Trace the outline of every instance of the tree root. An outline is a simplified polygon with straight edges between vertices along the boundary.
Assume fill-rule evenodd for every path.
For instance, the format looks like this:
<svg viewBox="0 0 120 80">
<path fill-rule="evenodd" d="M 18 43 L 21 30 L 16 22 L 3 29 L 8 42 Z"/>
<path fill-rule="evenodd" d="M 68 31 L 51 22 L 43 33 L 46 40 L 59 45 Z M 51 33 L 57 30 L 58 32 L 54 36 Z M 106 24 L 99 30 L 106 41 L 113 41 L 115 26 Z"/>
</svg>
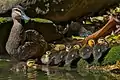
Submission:
<svg viewBox="0 0 120 80">
<path fill-rule="evenodd" d="M 117 23 L 114 17 L 112 17 L 107 23 L 106 25 L 101 28 L 101 29 L 90 35 L 83 40 L 83 43 L 87 43 L 88 40 L 92 39 L 96 40 L 101 37 L 104 37 L 109 34 L 116 29 L 116 25 Z"/>
</svg>

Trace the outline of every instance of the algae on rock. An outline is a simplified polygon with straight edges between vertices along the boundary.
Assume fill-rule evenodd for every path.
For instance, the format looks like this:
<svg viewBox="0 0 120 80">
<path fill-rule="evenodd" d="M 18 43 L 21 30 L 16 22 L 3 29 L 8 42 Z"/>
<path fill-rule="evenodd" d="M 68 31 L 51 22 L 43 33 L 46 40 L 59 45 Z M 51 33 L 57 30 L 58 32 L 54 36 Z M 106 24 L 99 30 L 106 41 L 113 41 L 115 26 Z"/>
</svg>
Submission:
<svg viewBox="0 0 120 80">
<path fill-rule="evenodd" d="M 111 49 L 105 57 L 102 63 L 103 65 L 112 64 L 117 63 L 115 62 L 120 60 L 120 46 L 114 46 L 116 47 L 112 47 Z"/>
</svg>

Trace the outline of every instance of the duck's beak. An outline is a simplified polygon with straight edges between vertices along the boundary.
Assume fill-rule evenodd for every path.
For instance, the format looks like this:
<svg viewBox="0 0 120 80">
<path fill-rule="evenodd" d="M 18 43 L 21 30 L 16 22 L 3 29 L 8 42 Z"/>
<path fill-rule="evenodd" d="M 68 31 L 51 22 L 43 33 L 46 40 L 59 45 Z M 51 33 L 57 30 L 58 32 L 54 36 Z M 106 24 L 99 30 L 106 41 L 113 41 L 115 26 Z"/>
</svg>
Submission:
<svg viewBox="0 0 120 80">
<path fill-rule="evenodd" d="M 30 20 L 30 19 L 23 11 L 21 16 L 22 18 L 22 19 L 26 20 Z"/>
</svg>

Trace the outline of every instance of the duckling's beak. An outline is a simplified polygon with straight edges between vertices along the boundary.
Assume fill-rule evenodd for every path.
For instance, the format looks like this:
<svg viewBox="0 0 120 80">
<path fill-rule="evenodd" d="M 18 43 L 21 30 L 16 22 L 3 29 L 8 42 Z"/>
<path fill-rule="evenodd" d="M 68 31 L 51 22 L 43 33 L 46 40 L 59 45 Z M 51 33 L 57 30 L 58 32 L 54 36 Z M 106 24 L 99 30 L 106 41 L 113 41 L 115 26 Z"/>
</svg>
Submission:
<svg viewBox="0 0 120 80">
<path fill-rule="evenodd" d="M 23 11 L 21 17 L 21 18 L 25 20 L 30 20 L 30 19 Z"/>
</svg>

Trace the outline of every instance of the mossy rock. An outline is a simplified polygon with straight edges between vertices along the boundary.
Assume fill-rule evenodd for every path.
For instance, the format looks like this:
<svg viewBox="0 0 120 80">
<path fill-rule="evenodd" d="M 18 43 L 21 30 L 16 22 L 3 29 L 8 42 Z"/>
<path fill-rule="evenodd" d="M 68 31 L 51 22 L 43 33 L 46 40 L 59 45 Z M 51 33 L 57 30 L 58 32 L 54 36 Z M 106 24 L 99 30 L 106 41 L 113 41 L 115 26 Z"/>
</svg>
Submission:
<svg viewBox="0 0 120 80">
<path fill-rule="evenodd" d="M 111 49 L 105 57 L 102 63 L 102 65 L 113 64 L 117 63 L 115 62 L 119 60 L 120 60 L 120 46 L 114 46 L 116 47 L 112 47 Z"/>
<path fill-rule="evenodd" d="M 84 68 L 86 68 L 89 64 L 87 61 L 81 58 L 78 62 L 77 65 L 78 70 Z"/>
<path fill-rule="evenodd" d="M 10 22 L 12 19 L 9 17 L 0 17 L 0 24 Z"/>
</svg>

